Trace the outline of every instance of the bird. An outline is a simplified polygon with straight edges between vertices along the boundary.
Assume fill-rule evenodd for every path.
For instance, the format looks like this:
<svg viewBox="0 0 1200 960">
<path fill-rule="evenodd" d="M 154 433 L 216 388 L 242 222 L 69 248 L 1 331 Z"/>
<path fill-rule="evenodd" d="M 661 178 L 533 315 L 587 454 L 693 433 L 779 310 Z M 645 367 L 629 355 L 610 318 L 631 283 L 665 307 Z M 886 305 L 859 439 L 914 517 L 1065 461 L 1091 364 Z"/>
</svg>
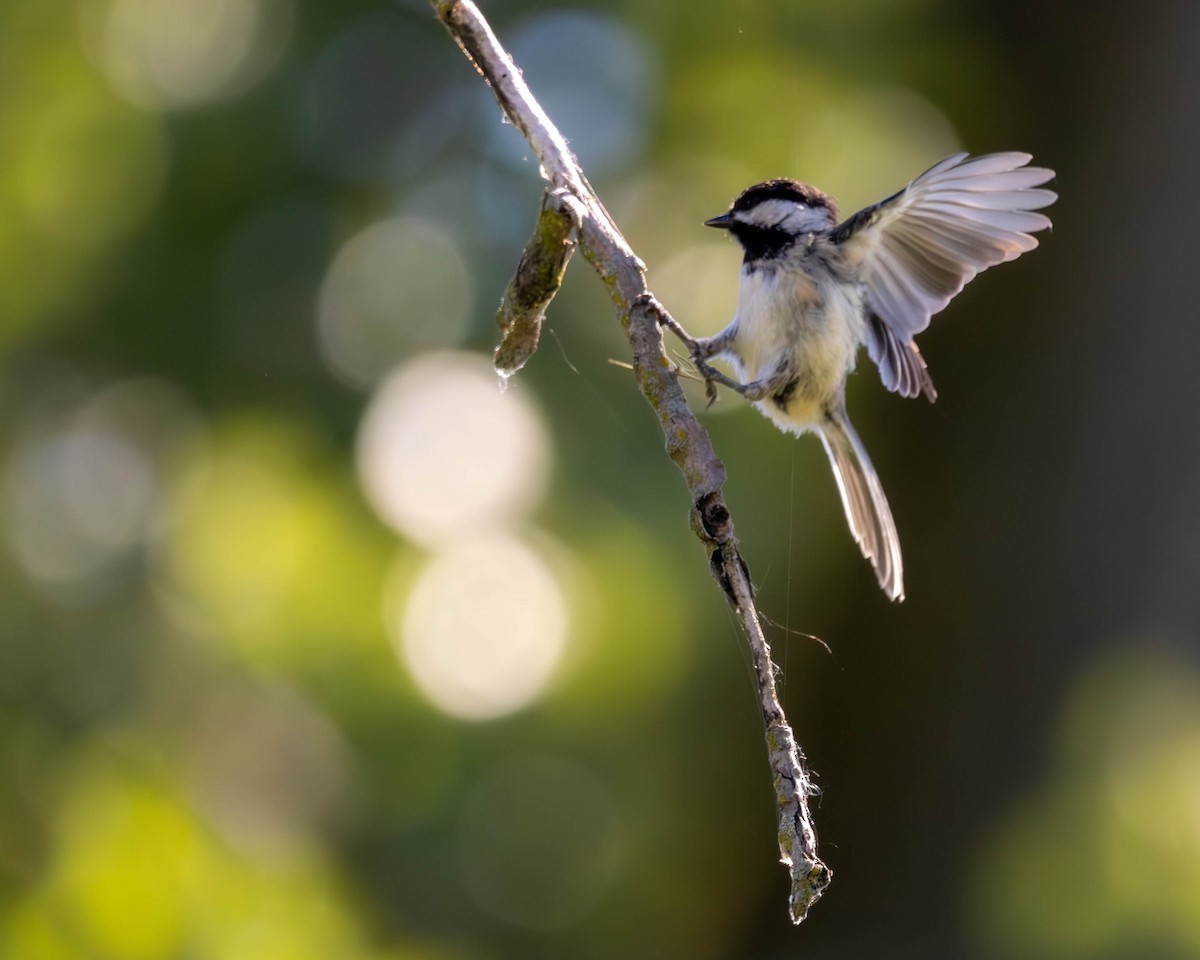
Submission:
<svg viewBox="0 0 1200 960">
<path fill-rule="evenodd" d="M 850 529 L 889 600 L 904 600 L 903 559 L 895 522 L 876 470 L 846 411 L 845 385 L 864 344 L 885 388 L 908 398 L 923 395 L 932 403 L 938 394 L 914 338 L 979 272 L 1036 248 L 1035 234 L 1052 226 L 1041 210 L 1058 199 L 1056 193 L 1042 187 L 1056 175 L 1051 169 L 1029 165 L 1032 155 L 1013 151 L 975 156 L 959 152 L 933 165 L 900 190 L 840 221 L 836 200 L 811 185 L 788 178 L 766 180 L 742 191 L 725 213 L 704 221 L 706 226 L 728 231 L 740 244 L 744 252 L 735 317 L 723 331 L 709 338 L 693 338 L 674 324 L 715 397 L 714 381 L 735 389 L 783 431 L 797 435 L 817 433 L 828 456 Z M 732 379 L 709 364 L 718 358 L 729 362 L 737 376 Z"/>
</svg>

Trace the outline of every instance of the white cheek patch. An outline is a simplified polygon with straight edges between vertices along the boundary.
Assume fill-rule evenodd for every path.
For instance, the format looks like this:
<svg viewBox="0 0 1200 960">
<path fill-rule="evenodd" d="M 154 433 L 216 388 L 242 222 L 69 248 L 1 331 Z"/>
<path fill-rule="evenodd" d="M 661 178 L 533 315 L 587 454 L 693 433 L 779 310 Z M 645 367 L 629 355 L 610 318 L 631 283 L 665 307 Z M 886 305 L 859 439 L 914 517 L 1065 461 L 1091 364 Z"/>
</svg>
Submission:
<svg viewBox="0 0 1200 960">
<path fill-rule="evenodd" d="M 752 226 L 761 228 L 778 227 L 786 229 L 797 219 L 806 213 L 806 208 L 791 200 L 771 199 L 763 202 L 746 211 L 737 213 L 735 218 Z"/>
</svg>

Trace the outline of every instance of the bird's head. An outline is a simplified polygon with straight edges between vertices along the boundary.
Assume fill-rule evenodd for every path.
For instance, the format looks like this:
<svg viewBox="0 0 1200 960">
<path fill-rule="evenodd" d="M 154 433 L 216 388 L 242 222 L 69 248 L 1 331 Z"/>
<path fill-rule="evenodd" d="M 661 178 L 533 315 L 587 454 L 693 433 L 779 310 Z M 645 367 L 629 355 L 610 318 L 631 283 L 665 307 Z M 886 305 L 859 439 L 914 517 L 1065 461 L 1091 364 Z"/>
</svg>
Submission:
<svg viewBox="0 0 1200 960">
<path fill-rule="evenodd" d="M 728 230 L 739 240 L 750 260 L 779 255 L 800 236 L 829 229 L 838 221 L 838 211 L 833 199 L 810 185 L 786 178 L 777 178 L 749 187 L 734 200 L 728 212 L 705 221 L 705 225 Z"/>
</svg>

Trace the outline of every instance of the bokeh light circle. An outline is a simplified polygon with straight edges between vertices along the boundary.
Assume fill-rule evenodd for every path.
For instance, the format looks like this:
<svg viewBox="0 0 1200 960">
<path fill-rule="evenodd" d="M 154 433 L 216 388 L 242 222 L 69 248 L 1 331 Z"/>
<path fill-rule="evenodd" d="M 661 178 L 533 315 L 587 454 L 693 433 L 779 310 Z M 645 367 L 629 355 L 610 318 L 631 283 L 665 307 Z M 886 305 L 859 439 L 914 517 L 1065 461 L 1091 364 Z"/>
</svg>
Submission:
<svg viewBox="0 0 1200 960">
<path fill-rule="evenodd" d="M 461 134 L 463 117 L 444 99 L 449 85 L 434 81 L 446 66 L 440 58 L 441 28 L 426 6 L 418 16 L 401 15 L 390 4 L 364 8 L 347 25 L 325 42 L 310 61 L 298 104 L 296 133 L 307 160 L 325 174 L 343 182 L 376 184 L 412 170 L 397 153 L 410 117 L 435 104 L 450 110 L 447 118 Z M 444 152 L 435 141 L 424 142 L 423 161 L 444 160 Z"/>
<path fill-rule="evenodd" d="M 606 174 L 636 159 L 647 136 L 649 107 L 660 88 L 642 39 L 615 17 L 575 11 L 555 11 L 534 16 L 511 33 L 509 48 L 547 113 L 571 141 L 572 148 L 592 177 Z M 529 151 L 511 127 L 496 125 L 494 102 L 481 111 L 493 155 L 502 162 L 521 166 Z"/>
<path fill-rule="evenodd" d="M 516 383 L 502 393 L 490 363 L 480 355 L 443 352 L 422 356 L 399 370 L 383 384 L 369 405 L 358 438 L 358 465 L 361 482 L 377 513 L 398 532 L 428 546 L 517 522 L 540 495 L 545 485 L 549 448 L 539 415 Z"/>
<path fill-rule="evenodd" d="M 188 756 L 188 783 L 195 806 L 227 841 L 250 856 L 273 860 L 302 849 L 312 829 L 331 820 L 349 793 L 349 756 L 336 727 L 321 711 L 298 692 L 278 682 L 232 683 L 209 694 L 190 733 Z"/>
<path fill-rule="evenodd" d="M 712 335 L 724 328 L 732 319 L 736 308 L 738 295 L 740 250 L 729 244 L 707 242 L 681 249 L 655 270 L 653 278 L 655 291 L 674 313 L 688 318 L 688 327 L 698 335 Z"/>
<path fill-rule="evenodd" d="M 455 241 L 434 221 L 416 217 L 395 217 L 371 225 L 346 242 L 333 260 L 322 283 L 318 306 L 318 339 L 324 357 L 330 368 L 354 386 L 372 386 L 395 364 L 418 350 L 459 345 L 466 333 L 473 301 L 471 275 Z"/>
<path fill-rule="evenodd" d="M 568 617 L 562 589 L 542 557 L 513 536 L 500 536 L 448 548 L 429 562 L 412 587 L 402 613 L 391 617 L 397 650 L 423 694 L 444 713 L 466 720 L 489 720 L 521 710 L 543 693 L 565 652 Z"/>
<path fill-rule="evenodd" d="M 67 429 L 31 440 L 20 446 L 8 469 L 8 526 L 14 552 L 26 571 L 36 579 L 51 583 L 78 581 L 101 572 L 135 543 L 148 520 L 157 487 L 153 466 L 145 452 L 117 429 Z"/>
<path fill-rule="evenodd" d="M 189 107 L 237 95 L 263 78 L 277 65 L 290 36 L 294 14 L 292 0 L 112 0 L 105 5 L 85 4 L 82 9 L 85 40 L 116 90 L 130 102 L 149 109 Z"/>
<path fill-rule="evenodd" d="M 941 110 L 914 91 L 900 87 L 856 88 L 831 95 L 794 122 L 803 125 L 803 137 L 798 137 L 793 154 L 794 176 L 833 192 L 840 202 L 843 217 L 894 192 L 934 162 L 959 150 L 962 145 L 952 124 Z"/>
<path fill-rule="evenodd" d="M 175 385 L 150 377 L 114 383 L 63 411 L 31 415 L 19 432 L 5 470 L 3 512 L 10 549 L 27 574 L 43 585 L 76 595 L 79 588 L 105 586 L 112 574 L 152 539 L 161 504 L 163 474 L 172 448 L 195 428 L 191 406 Z"/>
</svg>

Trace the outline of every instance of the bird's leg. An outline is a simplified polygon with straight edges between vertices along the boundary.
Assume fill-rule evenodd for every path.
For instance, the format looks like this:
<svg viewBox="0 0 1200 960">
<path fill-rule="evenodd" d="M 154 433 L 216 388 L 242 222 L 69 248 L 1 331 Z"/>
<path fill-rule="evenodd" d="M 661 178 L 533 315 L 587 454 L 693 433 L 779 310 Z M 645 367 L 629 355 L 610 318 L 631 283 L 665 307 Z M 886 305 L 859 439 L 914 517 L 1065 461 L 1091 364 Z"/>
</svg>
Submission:
<svg viewBox="0 0 1200 960">
<path fill-rule="evenodd" d="M 789 397 L 799 382 L 792 365 L 786 358 L 769 376 L 742 385 L 730 380 L 725 384 L 751 402 L 757 402 L 772 397 Z"/>
<path fill-rule="evenodd" d="M 663 324 L 679 338 L 689 350 L 692 361 L 698 373 L 704 377 L 710 405 L 715 398 L 715 384 L 721 384 L 753 402 L 763 400 L 785 388 L 794 378 L 789 366 L 783 365 L 769 377 L 743 384 L 726 375 L 706 362 L 709 358 L 731 351 L 737 327 L 732 324 L 720 333 L 709 338 L 693 338 L 670 315 L 664 315 Z"/>
<path fill-rule="evenodd" d="M 707 362 L 711 358 L 731 349 L 735 328 L 733 324 L 714 337 L 702 338 L 694 338 L 672 317 L 664 311 L 660 316 L 660 322 L 676 336 L 687 348 L 696 371 L 704 378 L 707 398 L 710 407 L 717 397 L 715 385 L 719 383 L 739 393 L 743 393 L 745 386 L 716 369 Z"/>
<path fill-rule="evenodd" d="M 786 377 L 775 376 L 762 380 L 753 380 L 749 383 L 741 383 L 731 386 L 730 390 L 736 390 L 749 401 L 756 403 L 776 394 L 786 386 L 788 381 Z"/>
<path fill-rule="evenodd" d="M 757 397 L 750 397 L 747 392 L 755 386 L 740 383 L 704 361 L 693 356 L 692 361 L 698 373 L 704 378 L 708 405 L 711 406 L 717 398 L 716 385 L 720 384 L 750 399 L 757 399 Z"/>
<path fill-rule="evenodd" d="M 694 359 L 705 360 L 715 355 L 727 347 L 728 343 L 718 343 L 723 340 L 732 340 L 729 328 L 715 337 L 707 338 L 694 338 L 668 313 L 662 311 L 659 316 L 659 321 L 661 325 L 670 330 L 687 348 Z"/>
</svg>

